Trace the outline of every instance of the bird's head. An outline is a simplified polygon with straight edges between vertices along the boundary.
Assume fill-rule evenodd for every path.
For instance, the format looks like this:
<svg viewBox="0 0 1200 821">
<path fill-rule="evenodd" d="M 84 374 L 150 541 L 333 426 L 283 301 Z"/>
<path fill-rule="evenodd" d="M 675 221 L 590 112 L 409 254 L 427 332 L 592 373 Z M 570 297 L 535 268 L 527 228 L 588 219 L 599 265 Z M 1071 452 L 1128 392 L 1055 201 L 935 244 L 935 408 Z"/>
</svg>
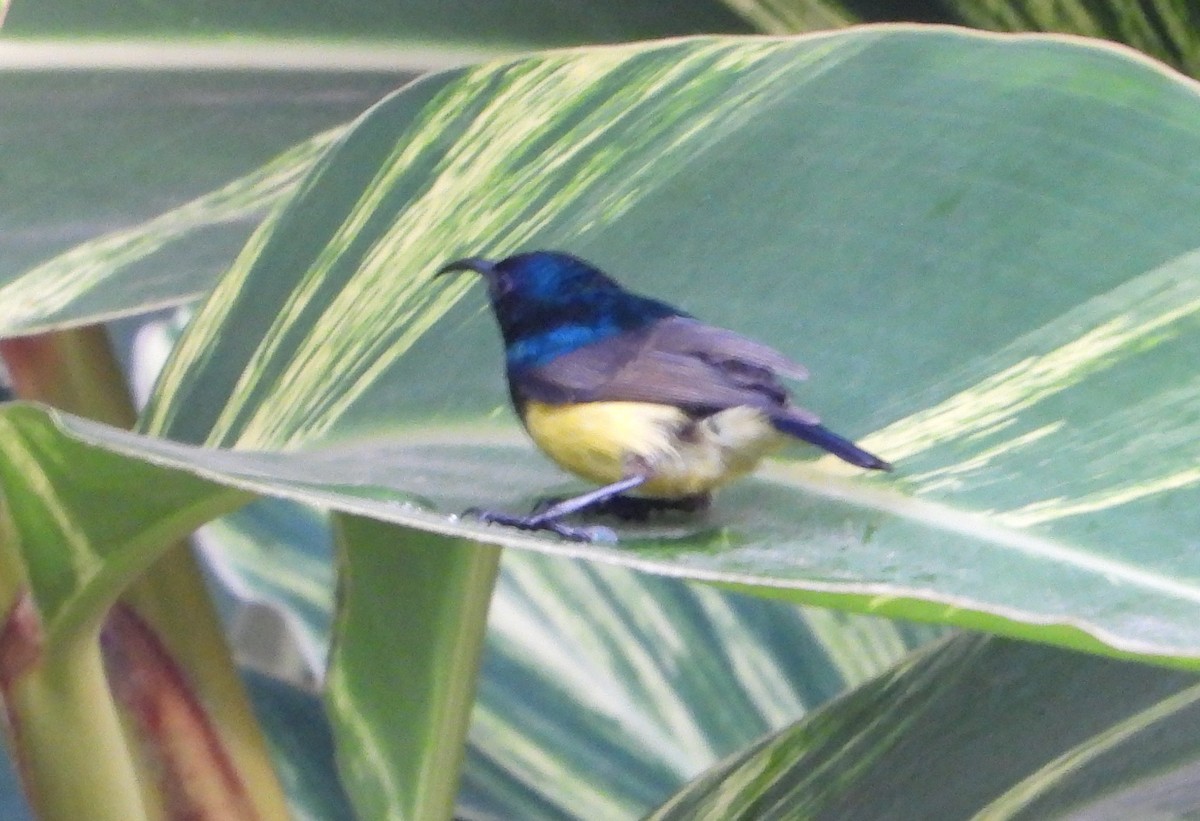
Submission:
<svg viewBox="0 0 1200 821">
<path fill-rule="evenodd" d="M 510 344 L 528 336 L 540 334 L 561 324 L 587 320 L 603 322 L 612 310 L 612 303 L 621 301 L 626 294 L 617 283 L 588 262 L 566 253 L 554 251 L 536 251 L 509 256 L 498 261 L 474 257 L 459 259 L 442 266 L 438 274 L 460 271 L 472 271 L 481 275 L 486 283 L 491 304 L 506 341 Z"/>
<path fill-rule="evenodd" d="M 678 312 L 668 305 L 630 293 L 591 264 L 569 254 L 555 251 L 535 251 L 507 257 L 498 261 L 475 257 L 459 259 L 442 266 L 437 275 L 458 271 L 473 271 L 482 276 L 487 284 L 490 301 L 506 344 L 510 368 L 538 364 L 563 353 Z"/>
<path fill-rule="evenodd" d="M 459 271 L 472 271 L 484 277 L 492 304 L 499 311 L 502 306 L 518 301 L 526 303 L 551 303 L 559 305 L 588 297 L 598 292 L 620 291 L 619 285 L 588 262 L 566 253 L 554 251 L 536 251 L 507 257 L 498 261 L 475 257 L 459 259 L 442 266 L 437 273 L 442 274 Z"/>
</svg>

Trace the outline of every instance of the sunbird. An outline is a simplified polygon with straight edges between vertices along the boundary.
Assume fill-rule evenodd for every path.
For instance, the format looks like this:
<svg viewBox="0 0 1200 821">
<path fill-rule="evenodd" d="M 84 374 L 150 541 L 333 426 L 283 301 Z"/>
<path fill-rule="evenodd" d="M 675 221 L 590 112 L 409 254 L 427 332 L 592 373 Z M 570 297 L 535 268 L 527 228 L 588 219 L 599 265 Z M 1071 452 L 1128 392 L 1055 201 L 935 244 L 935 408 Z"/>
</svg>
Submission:
<svg viewBox="0 0 1200 821">
<path fill-rule="evenodd" d="M 890 470 L 892 465 L 824 427 L 815 414 L 794 404 L 780 377 L 805 380 L 807 370 L 770 347 L 729 330 L 707 325 L 669 304 L 630 292 L 590 263 L 568 253 L 542 250 L 513 255 L 498 261 L 475 257 L 453 260 L 436 272 L 472 271 L 483 277 L 504 344 L 507 379 L 512 405 L 533 442 L 559 466 L 602 487 L 537 508 L 527 516 L 477 510 L 479 519 L 527 530 L 546 530 L 571 540 L 615 539 L 607 528 L 572 527 L 562 519 L 584 510 L 634 511 L 671 508 L 694 510 L 707 506 L 713 490 L 753 470 L 762 459 L 792 437 L 817 445 L 851 464 L 867 469 Z"/>
</svg>

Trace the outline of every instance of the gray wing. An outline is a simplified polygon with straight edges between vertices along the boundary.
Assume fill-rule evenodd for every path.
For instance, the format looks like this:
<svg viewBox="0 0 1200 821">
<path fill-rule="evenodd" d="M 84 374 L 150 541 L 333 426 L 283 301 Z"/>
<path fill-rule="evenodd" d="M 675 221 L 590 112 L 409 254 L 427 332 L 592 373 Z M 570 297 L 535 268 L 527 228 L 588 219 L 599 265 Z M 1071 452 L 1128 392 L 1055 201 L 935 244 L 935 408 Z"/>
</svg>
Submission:
<svg viewBox="0 0 1200 821">
<path fill-rule="evenodd" d="M 606 401 L 637 401 L 677 405 L 701 415 L 736 406 L 752 406 L 814 425 L 819 421 L 815 415 L 793 405 L 779 375 L 802 379 L 808 375 L 805 369 L 773 349 L 728 330 L 708 326 L 690 318 L 670 317 L 638 331 L 628 332 L 563 355 L 542 366 L 511 375 L 515 396 L 555 403 Z"/>
<path fill-rule="evenodd" d="M 775 349 L 727 329 L 711 326 L 687 317 L 670 317 L 653 324 L 650 347 L 695 356 L 716 365 L 726 365 L 735 369 L 751 367 L 762 369 L 797 380 L 808 379 L 808 371 L 804 366 L 789 359 Z"/>
</svg>

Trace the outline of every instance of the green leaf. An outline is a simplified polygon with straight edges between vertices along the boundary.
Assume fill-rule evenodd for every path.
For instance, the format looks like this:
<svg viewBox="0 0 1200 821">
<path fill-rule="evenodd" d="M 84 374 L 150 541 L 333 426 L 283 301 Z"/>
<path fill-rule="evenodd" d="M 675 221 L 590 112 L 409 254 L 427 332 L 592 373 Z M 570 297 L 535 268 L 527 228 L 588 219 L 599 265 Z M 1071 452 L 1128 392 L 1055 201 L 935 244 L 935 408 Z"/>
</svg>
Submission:
<svg viewBox="0 0 1200 821">
<path fill-rule="evenodd" d="M 288 73 L 244 69 L 231 52 L 204 71 L 163 71 L 159 65 L 175 56 L 165 46 L 151 52 L 139 70 L 115 70 L 63 60 L 37 64 L 34 56 L 57 52 L 53 47 L 29 48 L 30 59 L 0 60 L 0 103 L 8 124 L 0 138 L 4 153 L 21 159 L 5 167 L 3 182 L 10 204 L 0 216 L 0 229 L 6 237 L 5 265 L 0 271 L 0 335 L 8 336 L 99 322 L 197 298 L 207 292 L 264 213 L 293 189 L 347 120 L 406 79 L 404 75 L 308 71 Z M 64 48 L 70 57 L 78 57 L 78 49 Z"/>
<path fill-rule="evenodd" d="M 313 718 L 323 718 L 323 705 L 318 695 L 298 690 L 277 680 L 243 670 L 243 676 L 254 703 L 254 712 L 268 739 L 279 776 L 287 791 L 289 806 L 296 821 L 319 821 L 354 818 L 352 806 L 338 778 L 334 758 L 334 742 L 327 722 Z"/>
<path fill-rule="evenodd" d="M 1060 0 L 1050 3 L 1039 0 L 936 0 L 920 3 L 892 0 L 724 0 L 728 6 L 762 32 L 776 34 L 799 33 L 858 23 L 906 21 L 963 25 L 999 32 L 1049 32 L 1099 38 L 1125 44 L 1195 77 L 1200 76 L 1200 8 L 1195 3 L 1164 0 L 1131 3 L 1126 0 Z"/>
<path fill-rule="evenodd" d="M 846 7 L 854 5 L 838 0 L 725 0 L 727 5 L 762 32 L 772 34 L 800 33 L 844 26 L 863 20 L 862 15 Z"/>
<path fill-rule="evenodd" d="M 519 818 L 558 817 L 611 818 L 640 816 L 705 767 L 886 668 L 904 653 L 907 640 L 916 643 L 933 635 L 907 626 L 815 608 L 798 608 L 589 562 L 510 551 L 506 552 L 490 616 L 489 635 L 460 804 L 486 817 Z"/>
<path fill-rule="evenodd" d="M 1131 3 L 1120 0 L 1072 0 L 1051 4 L 1030 0 L 944 0 L 941 4 L 957 22 L 997 31 L 1039 31 L 1064 33 L 1103 38 L 1125 44 L 1174 66 L 1194 77 L 1200 75 L 1200 9 L 1194 3 L 1157 0 L 1141 3 Z"/>
<path fill-rule="evenodd" d="M 0 285 L 0 325 L 5 335 L 37 333 L 90 321 L 114 319 L 196 299 L 208 292 L 217 271 L 176 270 L 173 275 L 151 280 L 136 264 L 164 249 L 208 227 L 257 217 L 267 207 L 292 190 L 340 128 L 302 143 L 251 174 L 140 225 L 86 242 Z"/>
<path fill-rule="evenodd" d="M 451 13 L 437 0 L 412 0 L 403 4 L 382 3 L 377 0 L 346 0 L 333 4 L 304 0 L 278 5 L 214 5 L 196 0 L 180 0 L 168 5 L 147 5 L 136 0 L 117 0 L 100 8 L 73 0 L 46 0 L 42 3 L 18 3 L 9 22 L 9 31 L 24 36 L 54 36 L 82 34 L 86 36 L 213 37 L 261 35 L 294 41 L 301 38 L 340 40 L 354 37 L 414 43 L 428 48 L 429 40 L 495 44 L 524 43 L 528 47 L 641 39 L 704 32 L 744 32 L 749 29 L 717 0 L 666 0 L 651 4 L 630 0 L 615 0 L 600 6 L 581 0 L 525 0 L 456 5 Z M 250 49 L 261 48 L 261 42 L 248 45 Z"/>
<path fill-rule="evenodd" d="M 125 587 L 171 545 L 208 520 L 243 505 L 248 495 L 198 477 L 193 470 L 170 470 L 140 459 L 131 459 L 60 434 L 50 422 L 51 414 L 34 406 L 8 403 L 0 406 L 0 487 L 10 523 L 10 536 L 0 548 L 3 584 L 0 594 L 6 613 L 22 580 L 27 582 L 44 629 L 46 649 L 54 652 L 97 629 L 106 610 Z"/>
<path fill-rule="evenodd" d="M 1178 788 L 1200 754 L 1196 741 L 1200 712 L 1200 688 L 1194 675 L 980 636 L 960 636 L 931 649 L 708 772 L 648 817 L 655 819 L 734 817 L 776 818 L 793 817 L 1047 818 L 1086 813 L 1090 817 L 1179 817 L 1194 806 L 1194 790 Z"/>
</svg>

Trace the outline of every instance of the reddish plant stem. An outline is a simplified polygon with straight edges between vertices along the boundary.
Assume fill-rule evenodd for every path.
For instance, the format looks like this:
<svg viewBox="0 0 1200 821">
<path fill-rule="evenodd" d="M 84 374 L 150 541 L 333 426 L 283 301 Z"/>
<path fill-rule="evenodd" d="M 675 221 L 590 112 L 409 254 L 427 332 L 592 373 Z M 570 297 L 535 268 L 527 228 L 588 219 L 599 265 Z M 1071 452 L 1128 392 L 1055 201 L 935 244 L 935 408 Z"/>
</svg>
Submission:
<svg viewBox="0 0 1200 821">
<path fill-rule="evenodd" d="M 131 427 L 137 416 L 129 400 L 124 378 L 110 348 L 106 331 L 99 325 L 79 329 L 0 339 L 0 354 L 9 372 L 15 395 L 22 399 L 40 402 L 105 423 L 125 428 Z"/>
<path fill-rule="evenodd" d="M 207 713 L 187 679 L 150 626 L 132 608 L 120 603 L 113 607 L 100 634 L 106 671 L 113 693 L 125 715 L 135 721 L 142 744 L 141 754 L 147 757 L 158 776 L 167 816 L 172 821 L 250 821 L 258 816 L 237 769 L 207 719 Z"/>
<path fill-rule="evenodd" d="M 21 589 L 0 626 L 0 698 L 5 708 L 6 729 L 11 741 L 11 749 L 20 751 L 21 727 L 19 711 L 14 709 L 14 688 L 22 677 L 37 666 L 42 656 L 44 641 L 44 634 L 41 620 L 28 589 Z M 18 772 L 27 794 L 32 794 L 32 782 L 26 761 L 19 755 L 14 757 Z"/>
</svg>

